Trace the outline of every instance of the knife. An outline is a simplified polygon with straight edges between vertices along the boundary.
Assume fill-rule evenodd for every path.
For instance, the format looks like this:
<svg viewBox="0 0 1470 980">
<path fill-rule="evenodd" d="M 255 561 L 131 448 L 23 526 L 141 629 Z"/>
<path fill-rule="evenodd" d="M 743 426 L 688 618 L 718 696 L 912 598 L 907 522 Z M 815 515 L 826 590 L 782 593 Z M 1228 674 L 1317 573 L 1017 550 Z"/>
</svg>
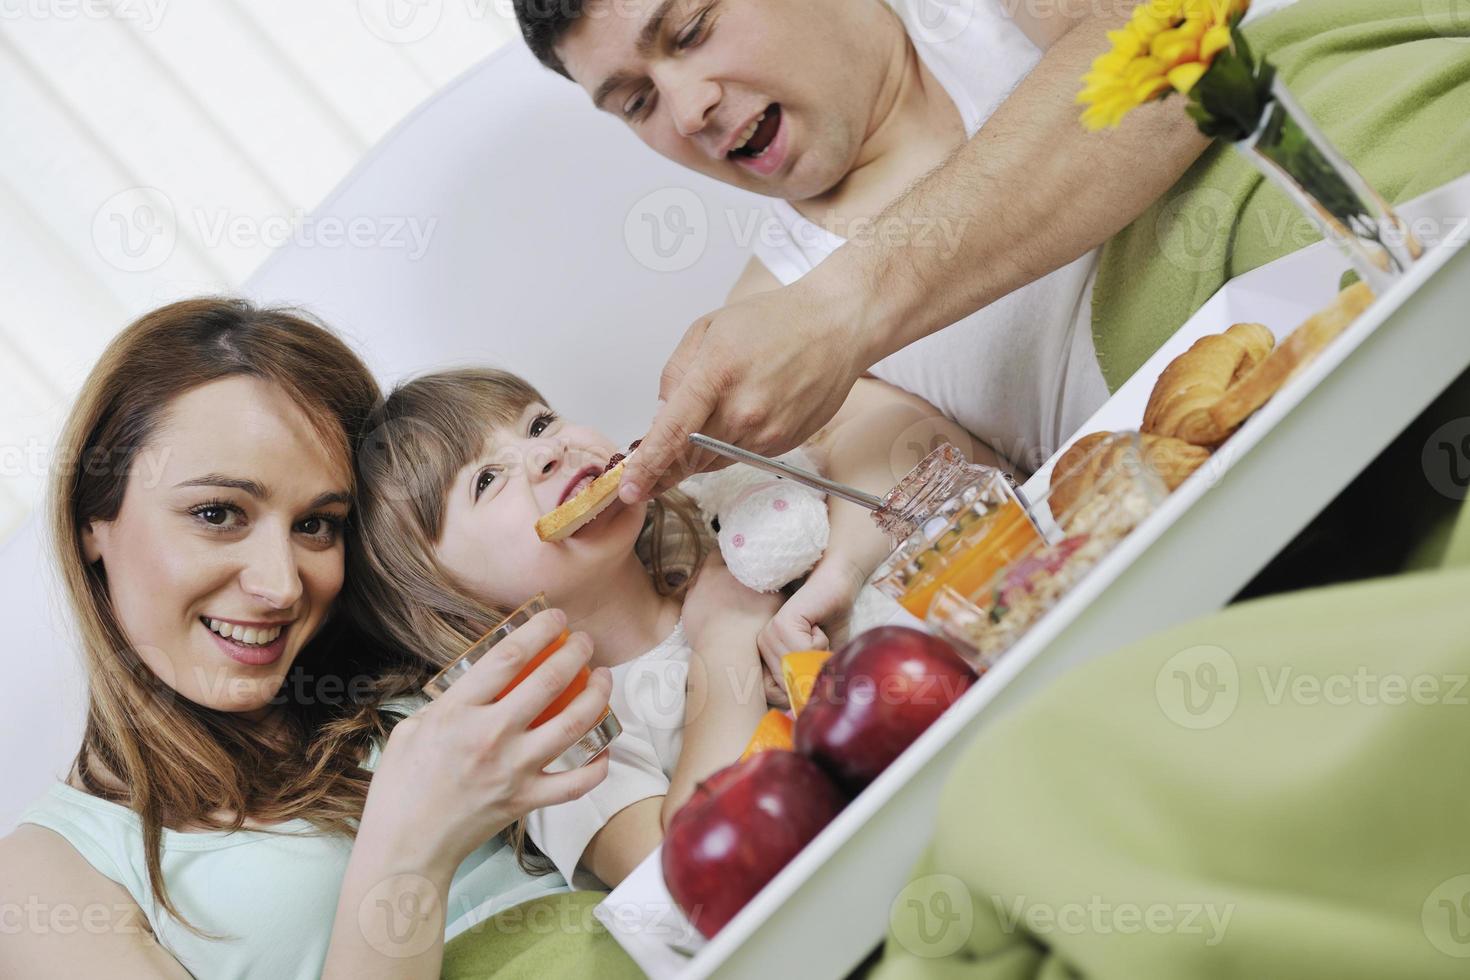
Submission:
<svg viewBox="0 0 1470 980">
<path fill-rule="evenodd" d="M 881 509 L 884 504 L 883 499 L 850 486 L 836 482 L 781 461 L 763 456 L 699 433 L 689 435 L 689 441 L 700 447 L 732 460 L 744 463 L 771 473 L 777 477 L 794 481 L 838 497 L 874 511 Z"/>
</svg>

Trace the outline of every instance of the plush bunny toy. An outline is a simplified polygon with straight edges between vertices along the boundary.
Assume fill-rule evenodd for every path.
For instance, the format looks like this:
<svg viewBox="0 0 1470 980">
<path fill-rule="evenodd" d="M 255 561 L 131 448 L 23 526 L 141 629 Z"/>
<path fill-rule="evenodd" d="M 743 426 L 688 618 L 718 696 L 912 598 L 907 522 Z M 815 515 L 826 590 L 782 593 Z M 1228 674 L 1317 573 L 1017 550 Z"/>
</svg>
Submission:
<svg viewBox="0 0 1470 980">
<path fill-rule="evenodd" d="M 680 485 L 697 503 L 706 521 L 717 521 L 719 547 L 727 567 L 738 580 L 759 592 L 773 592 L 807 573 L 822 555 L 828 543 L 830 528 L 825 494 L 790 480 L 782 479 L 744 464 L 733 464 L 721 470 L 692 477 Z M 817 471 L 810 457 L 799 448 L 778 458 L 808 471 Z"/>
</svg>

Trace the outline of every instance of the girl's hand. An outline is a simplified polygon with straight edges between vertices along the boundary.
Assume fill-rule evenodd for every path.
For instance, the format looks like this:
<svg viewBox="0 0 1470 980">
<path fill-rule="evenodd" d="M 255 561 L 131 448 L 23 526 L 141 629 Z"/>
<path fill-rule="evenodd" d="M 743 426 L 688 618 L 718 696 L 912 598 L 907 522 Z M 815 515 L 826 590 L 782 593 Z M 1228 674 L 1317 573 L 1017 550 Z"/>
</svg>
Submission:
<svg viewBox="0 0 1470 980">
<path fill-rule="evenodd" d="M 823 626 L 833 631 L 846 623 L 858 594 L 865 582 L 861 569 L 830 554 L 822 560 L 803 584 L 760 631 L 757 641 L 765 667 L 777 676 L 781 676 L 781 657 L 791 652 L 829 648 L 829 637 Z"/>
<path fill-rule="evenodd" d="M 465 856 L 513 822 L 536 809 L 579 798 L 603 780 L 607 772 L 607 754 L 574 771 L 546 774 L 541 770 L 594 726 L 608 705 L 612 681 L 605 667 L 592 672 L 585 689 L 559 714 L 533 730 L 529 726 L 588 662 L 593 648 L 588 635 L 574 632 L 565 644 L 503 698 L 496 699 L 523 667 L 565 629 L 566 615 L 558 609 L 539 613 L 483 656 L 443 696 L 397 724 L 388 739 L 370 788 L 358 835 L 394 852 L 396 862 L 426 871 L 451 874 Z"/>
</svg>

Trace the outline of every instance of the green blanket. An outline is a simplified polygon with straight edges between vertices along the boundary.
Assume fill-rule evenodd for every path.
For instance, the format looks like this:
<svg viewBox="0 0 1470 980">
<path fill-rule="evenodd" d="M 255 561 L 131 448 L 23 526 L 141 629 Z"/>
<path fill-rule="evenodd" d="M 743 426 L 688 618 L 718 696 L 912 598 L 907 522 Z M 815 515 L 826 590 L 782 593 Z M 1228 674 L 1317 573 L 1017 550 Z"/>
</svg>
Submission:
<svg viewBox="0 0 1470 980">
<path fill-rule="evenodd" d="M 517 980 L 555 980 L 562 977 L 591 978 L 598 980 L 637 980 L 644 975 L 592 913 L 592 909 L 606 897 L 604 893 L 580 891 L 534 899 L 502 912 L 457 936 L 446 945 L 441 976 L 446 980 Z"/>
<path fill-rule="evenodd" d="M 945 786 L 935 838 L 910 884 L 894 899 L 889 939 L 872 974 L 883 980 L 948 976 L 996 980 L 1071 978 L 1451 978 L 1470 973 L 1470 521 L 1463 513 L 1443 568 L 1245 603 L 1138 643 L 1080 668 L 972 742 Z"/>
<path fill-rule="evenodd" d="M 1268 55 L 1299 100 L 1343 152 L 1389 200 L 1410 200 L 1470 171 L 1470 19 L 1463 0 L 1299 0 L 1294 5 L 1252 23 L 1245 30 L 1255 49 Z M 1307 220 L 1235 150 L 1221 144 L 1209 149 L 1167 195 L 1104 246 L 1093 299 L 1093 329 L 1098 360 L 1111 390 L 1115 390 L 1227 280 L 1321 239 Z M 1185 104 L 1176 96 L 1172 102 L 1182 114 Z"/>
</svg>

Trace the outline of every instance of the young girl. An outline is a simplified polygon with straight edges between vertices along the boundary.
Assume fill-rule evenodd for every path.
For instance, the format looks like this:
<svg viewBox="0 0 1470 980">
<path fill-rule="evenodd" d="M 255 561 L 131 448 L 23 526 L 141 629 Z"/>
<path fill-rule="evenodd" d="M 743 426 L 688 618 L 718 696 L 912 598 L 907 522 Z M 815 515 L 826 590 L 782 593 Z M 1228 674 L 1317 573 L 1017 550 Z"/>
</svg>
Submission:
<svg viewBox="0 0 1470 980">
<path fill-rule="evenodd" d="M 474 638 L 466 623 L 484 621 L 488 610 L 507 612 L 540 590 L 595 642 L 593 663 L 612 670 L 612 706 L 624 728 L 609 750 L 608 778 L 580 799 L 533 812 L 524 829 L 535 846 L 567 879 L 588 882 L 584 871 L 614 887 L 659 843 L 670 818 L 702 778 L 737 759 L 766 707 L 757 641 L 780 604 L 780 595 L 759 595 L 741 585 L 716 562 L 707 562 L 688 583 L 702 556 L 697 521 L 678 493 L 632 507 L 617 503 L 566 541 L 542 542 L 534 523 L 599 475 L 620 446 L 592 427 L 561 418 L 534 388 L 514 375 L 491 369 L 465 369 L 423 376 L 396 389 L 383 404 L 359 458 L 361 563 L 352 576 L 355 608 L 398 643 L 438 663 L 448 663 Z M 894 439 L 938 417 L 924 402 L 867 380 L 814 442 L 830 475 L 880 491 L 893 485 Z M 889 546 L 862 513 L 840 514 L 833 508 L 834 538 L 822 565 L 839 570 L 828 580 L 820 567 L 810 576 L 822 589 L 810 608 L 850 602 Z M 668 530 L 679 525 L 696 545 L 676 561 Z"/>
</svg>

